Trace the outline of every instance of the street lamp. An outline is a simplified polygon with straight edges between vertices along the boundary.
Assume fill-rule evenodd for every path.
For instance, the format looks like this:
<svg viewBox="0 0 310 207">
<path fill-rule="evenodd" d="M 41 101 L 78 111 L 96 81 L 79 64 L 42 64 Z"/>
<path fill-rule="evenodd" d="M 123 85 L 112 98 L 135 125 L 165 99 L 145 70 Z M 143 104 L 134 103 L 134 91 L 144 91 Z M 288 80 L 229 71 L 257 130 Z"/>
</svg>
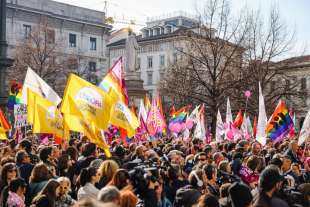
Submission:
<svg viewBox="0 0 310 207">
<path fill-rule="evenodd" d="M 5 91 L 6 73 L 6 69 L 11 66 L 12 66 L 14 60 L 9 58 L 7 58 L 7 49 L 8 45 L 6 41 L 6 0 L 0 0 L 0 106 L 4 106 L 6 102 L 7 95 Z"/>
</svg>

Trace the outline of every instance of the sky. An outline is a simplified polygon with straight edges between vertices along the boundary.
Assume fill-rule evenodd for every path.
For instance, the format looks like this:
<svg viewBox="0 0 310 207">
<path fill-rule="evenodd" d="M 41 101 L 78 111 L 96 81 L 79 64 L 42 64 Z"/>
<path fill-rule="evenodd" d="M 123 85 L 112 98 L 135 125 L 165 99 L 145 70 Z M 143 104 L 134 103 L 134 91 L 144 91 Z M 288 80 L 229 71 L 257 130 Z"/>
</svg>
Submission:
<svg viewBox="0 0 310 207">
<path fill-rule="evenodd" d="M 60 2 L 102 11 L 105 11 L 105 1 L 107 6 L 106 5 L 107 16 L 110 16 L 114 18 L 116 22 L 128 22 L 133 19 L 137 25 L 133 29 L 137 31 L 144 26 L 148 17 L 161 16 L 169 14 L 178 11 L 184 11 L 192 14 L 196 13 L 197 2 L 200 2 L 204 0 L 107 0 L 109 1 L 101 0 L 55 0 Z M 253 10 L 260 9 L 261 14 L 264 16 L 268 15 L 271 7 L 275 6 L 279 9 L 281 17 L 287 26 L 295 32 L 295 36 L 296 46 L 289 56 L 296 56 L 306 54 L 310 54 L 310 10 L 309 12 L 310 4 L 310 0 L 231 0 L 231 4 L 232 12 L 236 14 L 243 11 L 240 9 L 245 6 Z M 112 26 L 116 29 L 129 26 L 126 24 L 119 23 Z"/>
</svg>

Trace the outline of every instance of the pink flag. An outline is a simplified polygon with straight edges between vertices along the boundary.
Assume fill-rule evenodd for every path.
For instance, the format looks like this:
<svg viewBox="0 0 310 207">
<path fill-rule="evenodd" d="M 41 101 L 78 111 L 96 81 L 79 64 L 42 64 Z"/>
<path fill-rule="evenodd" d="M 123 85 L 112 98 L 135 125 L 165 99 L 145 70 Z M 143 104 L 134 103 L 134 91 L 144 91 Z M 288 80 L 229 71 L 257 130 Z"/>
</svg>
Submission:
<svg viewBox="0 0 310 207">
<path fill-rule="evenodd" d="M 148 116 L 146 122 L 147 129 L 150 135 L 154 136 L 154 135 L 158 133 L 162 133 L 166 126 L 165 122 L 157 106 L 156 100 L 153 96 L 151 107 L 148 113 Z"/>
</svg>

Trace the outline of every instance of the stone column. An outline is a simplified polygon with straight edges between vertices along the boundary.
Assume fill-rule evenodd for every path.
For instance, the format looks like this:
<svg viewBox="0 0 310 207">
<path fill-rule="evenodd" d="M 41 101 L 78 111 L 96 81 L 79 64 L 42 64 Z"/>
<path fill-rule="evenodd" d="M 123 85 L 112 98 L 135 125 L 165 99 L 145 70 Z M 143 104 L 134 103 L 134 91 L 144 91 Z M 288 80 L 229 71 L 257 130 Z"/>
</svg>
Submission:
<svg viewBox="0 0 310 207">
<path fill-rule="evenodd" d="M 0 0 L 0 106 L 4 106 L 6 104 L 7 94 L 5 90 L 6 71 L 8 67 L 12 66 L 14 60 L 7 58 L 7 49 L 8 45 L 6 41 L 6 0 Z"/>
</svg>

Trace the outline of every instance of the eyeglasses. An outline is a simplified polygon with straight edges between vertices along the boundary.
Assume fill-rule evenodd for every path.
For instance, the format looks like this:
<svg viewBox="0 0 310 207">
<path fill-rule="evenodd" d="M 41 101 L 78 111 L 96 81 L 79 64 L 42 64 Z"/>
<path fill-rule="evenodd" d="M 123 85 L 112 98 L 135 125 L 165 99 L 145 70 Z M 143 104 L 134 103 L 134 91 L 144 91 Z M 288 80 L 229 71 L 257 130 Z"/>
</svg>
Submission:
<svg viewBox="0 0 310 207">
<path fill-rule="evenodd" d="M 206 161 L 206 159 L 204 158 L 200 158 L 197 160 L 202 161 Z"/>
<path fill-rule="evenodd" d="M 15 171 L 16 173 L 17 169 L 15 168 L 8 170 L 8 172 L 14 172 Z"/>
</svg>

